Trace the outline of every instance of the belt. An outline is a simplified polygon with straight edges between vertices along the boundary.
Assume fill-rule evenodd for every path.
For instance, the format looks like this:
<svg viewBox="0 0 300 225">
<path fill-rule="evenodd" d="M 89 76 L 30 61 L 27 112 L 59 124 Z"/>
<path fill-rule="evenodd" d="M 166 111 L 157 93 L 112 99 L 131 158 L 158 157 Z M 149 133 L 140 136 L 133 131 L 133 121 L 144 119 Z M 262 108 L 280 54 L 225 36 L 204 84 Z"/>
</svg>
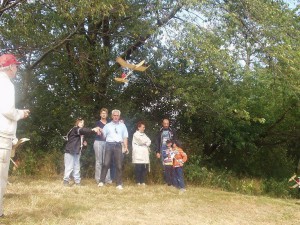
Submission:
<svg viewBox="0 0 300 225">
<path fill-rule="evenodd" d="M 105 142 L 108 144 L 114 145 L 121 144 L 121 142 Z"/>
</svg>

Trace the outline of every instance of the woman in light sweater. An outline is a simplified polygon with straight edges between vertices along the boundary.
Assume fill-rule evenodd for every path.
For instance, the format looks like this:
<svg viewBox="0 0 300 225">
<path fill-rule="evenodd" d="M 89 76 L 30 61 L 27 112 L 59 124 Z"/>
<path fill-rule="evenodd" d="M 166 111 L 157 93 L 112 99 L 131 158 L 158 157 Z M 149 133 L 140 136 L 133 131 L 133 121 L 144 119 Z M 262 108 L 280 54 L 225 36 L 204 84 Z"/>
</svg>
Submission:
<svg viewBox="0 0 300 225">
<path fill-rule="evenodd" d="M 132 163 L 135 164 L 135 176 L 137 185 L 145 185 L 145 178 L 147 170 L 147 166 L 150 162 L 149 157 L 149 151 L 150 153 L 149 147 L 151 143 L 151 141 L 148 136 L 144 133 L 145 129 L 145 124 L 142 122 L 138 122 L 137 127 L 137 131 L 134 133 L 132 143 L 132 149 L 133 147 L 132 154 Z"/>
</svg>

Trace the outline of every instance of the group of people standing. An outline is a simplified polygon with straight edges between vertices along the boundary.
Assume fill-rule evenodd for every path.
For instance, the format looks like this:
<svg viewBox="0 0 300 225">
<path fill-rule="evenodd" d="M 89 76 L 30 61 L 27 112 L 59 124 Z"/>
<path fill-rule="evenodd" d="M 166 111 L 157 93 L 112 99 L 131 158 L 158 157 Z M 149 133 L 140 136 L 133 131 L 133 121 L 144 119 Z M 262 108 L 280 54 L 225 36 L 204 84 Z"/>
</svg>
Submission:
<svg viewBox="0 0 300 225">
<path fill-rule="evenodd" d="M 95 154 L 95 179 L 99 187 L 103 187 L 106 184 L 110 184 L 115 180 L 117 189 L 123 189 L 122 176 L 122 165 L 124 154 L 129 154 L 128 145 L 128 131 L 124 121 L 120 119 L 121 114 L 120 110 L 114 109 L 111 114 L 112 120 L 108 123 L 108 111 L 105 107 L 100 110 L 100 120 L 96 122 L 96 125 L 94 129 L 84 128 L 84 120 L 81 118 L 77 119 L 75 125 L 69 132 L 66 138 L 68 142 L 66 146 L 64 159 L 65 165 L 64 180 L 64 184 L 68 186 L 72 174 L 74 179 L 75 185 L 80 185 L 80 157 L 82 149 L 86 144 L 83 138 L 86 135 L 95 134 L 95 139 L 93 147 Z M 168 119 L 164 119 L 157 140 L 158 149 L 156 153 L 157 158 L 160 158 L 163 166 L 164 179 L 168 185 L 173 185 L 181 190 L 185 190 L 183 175 L 183 165 L 187 160 L 187 156 L 179 146 L 178 142 L 175 138 L 175 132 L 170 128 Z M 135 166 L 135 177 L 137 185 L 145 185 L 145 177 L 150 164 L 150 150 L 151 140 L 145 133 L 145 122 L 137 122 L 137 131 L 133 134 L 132 143 L 132 162 Z"/>
<path fill-rule="evenodd" d="M 75 125 L 67 135 L 67 144 L 65 149 L 64 164 L 65 162 L 64 181 L 64 185 L 69 185 L 70 177 L 72 174 L 76 185 L 80 185 L 80 157 L 82 149 L 86 143 L 84 141 L 84 135 L 96 134 L 96 138 L 94 144 L 95 155 L 96 159 L 95 172 L 95 178 L 99 187 L 104 186 L 104 183 L 113 183 L 109 172 L 112 162 L 114 162 L 114 167 L 116 171 L 116 179 L 117 189 L 123 189 L 122 178 L 122 169 L 123 153 L 128 153 L 128 131 L 124 123 L 120 119 L 121 111 L 116 109 L 112 110 L 112 121 L 108 123 L 107 118 L 108 110 L 104 108 L 100 110 L 100 115 L 101 119 L 96 123 L 96 127 L 92 129 L 87 128 L 83 128 L 84 122 L 82 118 L 77 119 Z M 73 152 L 69 151 L 73 148 Z M 65 160 L 69 158 L 73 160 Z"/>
<path fill-rule="evenodd" d="M 79 186 L 81 182 L 80 171 L 80 158 L 82 149 L 88 144 L 84 139 L 84 135 L 96 135 L 94 146 L 96 162 L 95 169 L 95 178 L 99 187 L 103 186 L 108 183 L 112 183 L 112 167 L 116 172 L 115 180 L 118 189 L 123 189 L 122 176 L 122 168 L 123 154 L 128 153 L 128 132 L 124 123 L 120 118 L 121 112 L 118 110 L 112 110 L 112 120 L 107 122 L 108 112 L 106 108 L 100 109 L 100 119 L 94 128 L 90 129 L 84 127 L 84 121 L 81 117 L 77 119 L 75 125 L 68 133 L 66 137 L 67 143 L 65 149 L 64 160 L 65 168 L 63 181 L 65 185 L 69 185 L 71 175 L 73 176 L 75 184 Z M 3 197 L 6 189 L 12 146 L 17 143 L 16 132 L 18 120 L 27 118 L 31 113 L 28 109 L 19 110 L 15 108 L 15 89 L 11 79 L 15 78 L 18 70 L 19 62 L 13 54 L 4 54 L 0 56 L 0 218 L 4 217 L 3 210 Z M 156 153 L 157 158 L 160 158 L 164 169 L 164 178 L 168 185 L 173 185 L 184 190 L 183 174 L 182 169 L 183 164 L 187 159 L 186 154 L 180 149 L 176 140 L 174 131 L 169 126 L 169 120 L 164 119 L 157 141 L 157 145 L 158 149 Z M 135 165 L 135 174 L 137 185 L 145 185 L 145 178 L 147 170 L 147 166 L 150 162 L 149 158 L 151 141 L 145 133 L 145 125 L 142 121 L 137 124 L 137 129 L 133 136 L 132 143 L 132 161 Z"/>
</svg>

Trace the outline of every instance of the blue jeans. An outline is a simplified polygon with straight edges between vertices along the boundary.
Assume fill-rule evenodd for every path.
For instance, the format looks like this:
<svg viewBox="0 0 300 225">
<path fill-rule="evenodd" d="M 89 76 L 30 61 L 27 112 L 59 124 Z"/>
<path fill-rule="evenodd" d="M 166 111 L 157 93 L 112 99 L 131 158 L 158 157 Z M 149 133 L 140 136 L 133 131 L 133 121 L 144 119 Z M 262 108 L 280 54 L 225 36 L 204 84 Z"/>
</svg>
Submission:
<svg viewBox="0 0 300 225">
<path fill-rule="evenodd" d="M 106 142 L 104 141 L 95 140 L 93 146 L 95 154 L 95 179 L 98 184 L 100 181 L 100 177 L 102 169 L 104 162 L 105 152 L 105 148 Z M 112 181 L 110 173 L 112 173 L 111 172 L 109 168 L 106 176 L 105 181 L 106 182 L 112 182 Z"/>
<path fill-rule="evenodd" d="M 164 166 L 165 172 L 165 179 L 166 183 L 170 186 L 173 185 L 174 180 L 173 175 L 174 177 L 173 172 L 173 166 L 171 165 L 166 165 Z"/>
<path fill-rule="evenodd" d="M 147 164 L 135 164 L 135 173 L 136 183 L 145 183 L 145 178 L 147 170 Z"/>
<path fill-rule="evenodd" d="M 174 185 L 177 187 L 183 189 L 181 188 L 185 188 L 184 179 L 183 171 L 183 167 L 174 167 Z"/>
<path fill-rule="evenodd" d="M 106 175 L 112 163 L 112 159 L 113 159 L 115 163 L 116 175 L 116 184 L 118 185 L 122 185 L 122 162 L 123 160 L 122 147 L 121 143 L 113 142 L 106 142 L 106 147 L 104 161 L 100 178 L 100 182 L 102 182 L 104 183 Z"/>
<path fill-rule="evenodd" d="M 64 181 L 70 181 L 70 177 L 72 173 L 75 183 L 79 184 L 81 180 L 80 173 L 80 158 L 81 154 L 75 154 L 65 153 L 64 156 L 64 163 L 65 167 L 64 176 Z"/>
</svg>

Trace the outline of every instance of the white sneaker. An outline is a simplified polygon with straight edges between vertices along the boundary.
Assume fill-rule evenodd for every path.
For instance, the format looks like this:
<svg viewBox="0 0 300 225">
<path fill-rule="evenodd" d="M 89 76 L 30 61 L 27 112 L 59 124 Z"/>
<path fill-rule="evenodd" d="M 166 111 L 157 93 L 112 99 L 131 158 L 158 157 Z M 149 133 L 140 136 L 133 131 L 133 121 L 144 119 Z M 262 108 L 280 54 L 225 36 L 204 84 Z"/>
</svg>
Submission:
<svg viewBox="0 0 300 225">
<path fill-rule="evenodd" d="M 141 183 L 137 183 L 138 187 L 140 184 Z"/>
<path fill-rule="evenodd" d="M 147 184 L 143 183 L 140 185 L 144 186 Z"/>
<path fill-rule="evenodd" d="M 104 186 L 103 182 L 99 182 L 98 187 L 103 187 Z"/>
<path fill-rule="evenodd" d="M 123 190 L 123 189 L 122 185 L 119 185 L 115 187 L 118 189 L 121 190 Z"/>
</svg>

